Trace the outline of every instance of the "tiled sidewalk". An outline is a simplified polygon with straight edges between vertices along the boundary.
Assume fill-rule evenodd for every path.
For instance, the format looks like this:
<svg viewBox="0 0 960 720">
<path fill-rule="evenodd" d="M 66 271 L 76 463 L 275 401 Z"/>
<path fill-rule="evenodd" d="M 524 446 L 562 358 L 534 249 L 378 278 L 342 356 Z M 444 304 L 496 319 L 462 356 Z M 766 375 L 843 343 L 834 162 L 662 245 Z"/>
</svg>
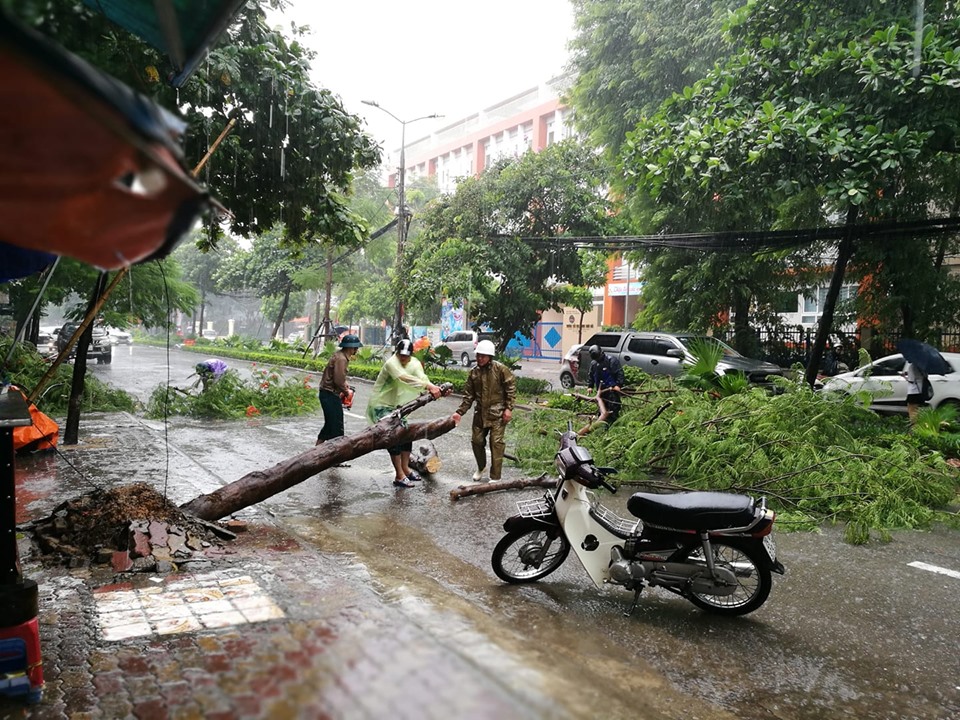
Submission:
<svg viewBox="0 0 960 720">
<path fill-rule="evenodd" d="M 45 686 L 42 702 L 28 707 L 21 699 L 0 697 L 0 718 L 112 719 L 379 718 L 491 718 L 568 718 L 541 687 L 535 671 L 518 679 L 495 663 L 479 661 L 470 648 L 405 611 L 402 598 L 376 588 L 366 570 L 350 558 L 326 554 L 277 526 L 269 516 L 249 508 L 244 514 L 252 526 L 208 561 L 194 562 L 190 571 L 160 575 L 141 573 L 114 574 L 107 566 L 73 568 L 45 567 L 22 552 L 24 575 L 40 584 L 40 628 Z M 162 468 L 161 437 L 108 417 L 89 421 L 87 436 L 108 438 L 68 451 L 69 461 L 104 487 Z M 89 489 L 56 457 L 32 458 L 18 493 L 22 521 L 47 514 L 59 502 Z M 188 498 L 209 489 L 209 478 L 183 455 L 170 475 L 170 496 Z"/>
</svg>

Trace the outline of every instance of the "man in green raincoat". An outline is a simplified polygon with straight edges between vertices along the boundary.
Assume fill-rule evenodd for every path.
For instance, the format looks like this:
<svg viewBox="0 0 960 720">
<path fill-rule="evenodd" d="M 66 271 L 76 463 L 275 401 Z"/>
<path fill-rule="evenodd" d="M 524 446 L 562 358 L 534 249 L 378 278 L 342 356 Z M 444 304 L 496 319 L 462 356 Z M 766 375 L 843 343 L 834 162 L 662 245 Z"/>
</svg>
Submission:
<svg viewBox="0 0 960 720">
<path fill-rule="evenodd" d="M 367 418 L 371 423 L 375 423 L 398 407 L 414 399 L 426 389 L 435 399 L 441 396 L 441 389 L 429 380 L 419 360 L 413 356 L 413 343 L 408 339 L 402 339 L 397 343 L 395 353 L 386 361 L 375 382 L 367 408 Z M 394 486 L 405 488 L 413 487 L 414 482 L 422 480 L 421 476 L 409 467 L 409 460 L 412 449 L 412 441 L 387 449 L 395 471 Z"/>
</svg>

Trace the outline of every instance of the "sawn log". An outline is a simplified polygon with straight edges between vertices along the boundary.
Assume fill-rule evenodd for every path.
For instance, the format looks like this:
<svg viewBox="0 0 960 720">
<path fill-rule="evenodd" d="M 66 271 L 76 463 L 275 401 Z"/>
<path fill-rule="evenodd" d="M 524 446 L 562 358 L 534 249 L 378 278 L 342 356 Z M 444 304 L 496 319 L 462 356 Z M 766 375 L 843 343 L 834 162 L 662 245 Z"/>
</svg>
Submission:
<svg viewBox="0 0 960 720">
<path fill-rule="evenodd" d="M 424 393 L 371 426 L 355 434 L 332 439 L 277 464 L 270 469 L 254 471 L 231 483 L 209 494 L 202 495 L 182 505 L 182 510 L 208 521 L 217 520 L 279 493 L 329 468 L 373 451 L 420 439 L 433 439 L 455 428 L 454 420 L 450 416 L 426 422 L 405 424 L 402 418 L 433 400 L 429 393 Z M 449 383 L 440 387 L 448 393 Z"/>
<path fill-rule="evenodd" d="M 513 480 L 494 481 L 469 485 L 462 485 L 450 491 L 450 499 L 455 501 L 468 496 L 509 489 L 520 489 L 530 487 L 543 487 L 547 488 L 556 486 L 556 479 L 543 474 L 536 479 L 524 478 Z"/>
<path fill-rule="evenodd" d="M 419 472 L 433 475 L 440 471 L 442 464 L 439 455 L 433 443 L 429 442 L 425 445 L 420 445 L 411 454 L 409 463 L 412 467 Z"/>
</svg>

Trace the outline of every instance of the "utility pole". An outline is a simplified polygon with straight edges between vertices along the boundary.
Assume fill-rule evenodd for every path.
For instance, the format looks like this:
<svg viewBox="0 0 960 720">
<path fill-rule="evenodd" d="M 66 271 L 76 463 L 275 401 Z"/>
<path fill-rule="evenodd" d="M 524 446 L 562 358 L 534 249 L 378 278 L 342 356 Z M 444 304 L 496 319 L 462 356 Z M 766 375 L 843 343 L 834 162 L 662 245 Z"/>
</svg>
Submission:
<svg viewBox="0 0 960 720">
<path fill-rule="evenodd" d="M 393 340 L 397 339 L 402 331 L 404 320 L 404 304 L 403 300 L 405 285 L 404 257 L 407 234 L 412 217 L 412 212 L 406 207 L 405 198 L 405 133 L 406 125 L 422 120 L 444 117 L 438 114 L 431 114 L 408 120 L 401 119 L 375 101 L 363 100 L 362 103 L 380 109 L 401 124 L 401 141 L 399 167 L 396 184 L 398 191 L 398 238 L 396 264 L 397 294 L 395 312 L 395 322 L 393 330 Z"/>
</svg>

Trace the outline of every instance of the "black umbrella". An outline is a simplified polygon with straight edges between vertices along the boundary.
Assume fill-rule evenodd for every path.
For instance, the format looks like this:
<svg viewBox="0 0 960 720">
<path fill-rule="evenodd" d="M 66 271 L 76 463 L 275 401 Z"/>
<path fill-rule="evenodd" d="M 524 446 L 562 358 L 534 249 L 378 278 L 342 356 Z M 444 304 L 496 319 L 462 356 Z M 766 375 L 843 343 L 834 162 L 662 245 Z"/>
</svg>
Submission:
<svg viewBox="0 0 960 720">
<path fill-rule="evenodd" d="M 919 340 L 911 339 L 901 339 L 897 344 L 897 348 L 902 354 L 906 361 L 916 366 L 926 375 L 942 375 L 951 371 L 951 367 L 936 348 Z"/>
</svg>

